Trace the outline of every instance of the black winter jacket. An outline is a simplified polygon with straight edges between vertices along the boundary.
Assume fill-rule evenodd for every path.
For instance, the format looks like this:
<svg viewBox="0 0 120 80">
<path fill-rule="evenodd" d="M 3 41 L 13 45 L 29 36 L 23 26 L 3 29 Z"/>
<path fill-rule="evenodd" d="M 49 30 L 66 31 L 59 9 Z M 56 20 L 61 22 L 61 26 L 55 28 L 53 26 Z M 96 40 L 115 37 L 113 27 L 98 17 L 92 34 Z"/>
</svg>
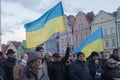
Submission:
<svg viewBox="0 0 120 80">
<path fill-rule="evenodd" d="M 4 70 L 7 78 L 7 80 L 14 80 L 13 77 L 13 69 L 16 63 L 16 59 L 12 59 L 8 58 L 4 61 L 3 66 Z"/>
<path fill-rule="evenodd" d="M 89 72 L 88 64 L 84 61 L 84 62 L 78 60 L 76 61 L 70 65 L 69 74 L 69 75 L 71 79 L 72 80 L 91 80 L 91 78 Z"/>
<path fill-rule="evenodd" d="M 90 73 L 92 80 L 97 80 L 95 79 L 96 71 L 97 69 L 101 69 L 100 64 L 95 64 L 95 60 L 93 58 L 89 58 L 88 60 L 88 64 L 90 72 Z"/>
<path fill-rule="evenodd" d="M 114 56 L 113 54 L 109 57 L 117 61 L 120 61 L 119 56 Z"/>
<path fill-rule="evenodd" d="M 65 75 L 66 77 L 65 71 L 66 73 L 65 68 L 65 63 L 66 63 L 69 56 L 70 50 L 69 46 L 66 51 L 65 57 L 60 61 L 58 62 L 48 62 L 48 72 L 50 80 L 65 80 Z"/>
</svg>

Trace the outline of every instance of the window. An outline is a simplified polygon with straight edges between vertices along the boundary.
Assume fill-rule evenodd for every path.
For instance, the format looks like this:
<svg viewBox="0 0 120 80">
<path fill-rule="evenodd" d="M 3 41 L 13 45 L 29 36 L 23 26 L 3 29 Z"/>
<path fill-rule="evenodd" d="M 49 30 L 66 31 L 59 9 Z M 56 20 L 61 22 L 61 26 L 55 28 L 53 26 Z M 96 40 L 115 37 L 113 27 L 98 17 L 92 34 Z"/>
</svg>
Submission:
<svg viewBox="0 0 120 80">
<path fill-rule="evenodd" d="M 83 25 L 79 25 L 79 30 L 83 30 Z"/>
<path fill-rule="evenodd" d="M 67 43 L 67 38 L 65 38 L 65 43 Z"/>
<path fill-rule="evenodd" d="M 112 39 L 112 46 L 116 46 L 115 41 L 115 39 Z"/>
<path fill-rule="evenodd" d="M 108 35 L 109 34 L 109 30 L 108 29 L 104 29 L 104 35 Z"/>
<path fill-rule="evenodd" d="M 62 43 L 63 45 L 63 39 L 61 39 Z"/>
<path fill-rule="evenodd" d="M 86 32 L 85 37 L 86 39 L 88 35 L 88 34 Z"/>
<path fill-rule="evenodd" d="M 114 28 L 111 28 L 111 34 L 115 33 L 114 30 L 115 32 Z"/>
<path fill-rule="evenodd" d="M 105 43 L 106 43 L 105 46 L 108 47 L 109 47 L 109 40 L 106 40 Z"/>
<path fill-rule="evenodd" d="M 75 37 L 75 38 L 77 42 L 77 34 Z"/>
<path fill-rule="evenodd" d="M 104 31 L 104 35 L 108 34 L 107 33 L 105 28 Z"/>
<path fill-rule="evenodd" d="M 80 40 L 82 40 L 82 35 L 80 35 Z"/>
<path fill-rule="evenodd" d="M 71 44 L 71 37 L 69 37 L 69 41 Z"/>
</svg>

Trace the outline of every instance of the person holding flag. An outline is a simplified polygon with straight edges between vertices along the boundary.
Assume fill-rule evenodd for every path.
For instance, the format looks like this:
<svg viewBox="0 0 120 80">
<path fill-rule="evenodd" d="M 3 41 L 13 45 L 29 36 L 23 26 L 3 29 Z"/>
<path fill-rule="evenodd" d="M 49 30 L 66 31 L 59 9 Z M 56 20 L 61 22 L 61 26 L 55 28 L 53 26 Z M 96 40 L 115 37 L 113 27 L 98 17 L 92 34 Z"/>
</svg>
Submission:
<svg viewBox="0 0 120 80">
<path fill-rule="evenodd" d="M 66 52 L 64 57 L 62 59 L 59 54 L 60 53 L 54 53 L 53 56 L 53 61 L 52 62 L 48 62 L 48 71 L 50 80 L 67 80 L 65 78 L 68 73 L 66 73 L 65 65 L 67 62 L 70 52 L 70 48 L 71 47 L 67 46 Z"/>
</svg>

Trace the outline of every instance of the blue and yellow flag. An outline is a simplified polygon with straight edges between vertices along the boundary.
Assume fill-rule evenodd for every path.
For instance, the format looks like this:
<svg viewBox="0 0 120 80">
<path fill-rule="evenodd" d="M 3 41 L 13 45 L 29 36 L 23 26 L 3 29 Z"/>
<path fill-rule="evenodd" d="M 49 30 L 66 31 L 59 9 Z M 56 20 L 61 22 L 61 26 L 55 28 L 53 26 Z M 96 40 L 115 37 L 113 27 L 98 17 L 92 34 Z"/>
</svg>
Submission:
<svg viewBox="0 0 120 80">
<path fill-rule="evenodd" d="M 80 45 L 80 46 L 75 49 L 75 52 L 79 52 L 80 51 L 84 53 L 87 58 L 91 53 L 93 51 L 101 52 L 104 51 L 104 47 L 103 36 L 102 27 L 99 28 L 95 31 L 83 41 Z"/>
<path fill-rule="evenodd" d="M 59 32 L 66 31 L 66 26 L 65 22 L 63 9 L 62 4 L 62 2 L 59 2 L 58 4 L 49 10 L 42 16 L 36 20 L 32 22 L 25 24 L 26 34 L 26 38 L 27 48 L 31 48 L 36 47 L 36 46 L 41 44 L 45 42 L 47 40 L 52 36 L 52 34 Z"/>
</svg>

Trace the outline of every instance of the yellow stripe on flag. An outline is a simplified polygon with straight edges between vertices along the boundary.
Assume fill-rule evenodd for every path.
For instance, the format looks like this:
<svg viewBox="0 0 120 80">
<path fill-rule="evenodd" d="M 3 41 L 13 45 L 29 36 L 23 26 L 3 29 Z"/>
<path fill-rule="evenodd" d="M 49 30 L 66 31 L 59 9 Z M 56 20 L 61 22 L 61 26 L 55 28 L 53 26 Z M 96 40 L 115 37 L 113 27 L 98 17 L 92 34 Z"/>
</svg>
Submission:
<svg viewBox="0 0 120 80">
<path fill-rule="evenodd" d="M 30 32 L 28 32 L 26 33 L 26 37 L 27 47 L 30 48 L 35 46 L 39 44 L 41 44 L 47 40 L 48 40 L 51 35 L 57 32 L 66 31 L 65 21 L 64 20 L 64 16 L 60 16 L 60 17 L 55 18 L 49 21 L 45 24 L 43 28 Z"/>
<path fill-rule="evenodd" d="M 104 46 L 103 39 L 99 39 L 95 41 L 84 47 L 82 51 L 83 52 L 85 53 L 85 57 L 88 57 L 92 52 L 93 51 L 101 52 L 104 51 Z"/>
</svg>

